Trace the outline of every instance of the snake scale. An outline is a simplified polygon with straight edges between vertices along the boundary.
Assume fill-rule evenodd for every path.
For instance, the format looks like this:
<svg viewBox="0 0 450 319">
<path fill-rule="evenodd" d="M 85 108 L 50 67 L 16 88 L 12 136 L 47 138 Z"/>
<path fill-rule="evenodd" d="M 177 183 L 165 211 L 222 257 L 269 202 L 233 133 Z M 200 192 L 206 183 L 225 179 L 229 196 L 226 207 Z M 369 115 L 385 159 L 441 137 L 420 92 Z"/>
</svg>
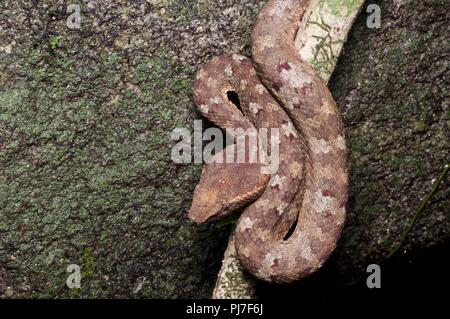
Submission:
<svg viewBox="0 0 450 319">
<path fill-rule="evenodd" d="M 208 119 L 221 128 L 279 128 L 279 167 L 275 173 L 263 174 L 260 169 L 262 164 L 238 163 L 210 163 L 204 165 L 199 183 L 196 187 L 189 217 L 198 223 L 218 218 L 238 209 L 244 209 L 235 228 L 235 243 L 238 256 L 245 269 L 261 280 L 279 283 L 291 282 L 307 276 L 319 269 L 336 247 L 345 219 L 348 183 L 347 164 L 347 154 L 342 122 L 334 100 L 326 85 L 309 65 L 300 59 L 294 41 L 309 0 L 269 0 L 261 12 L 252 33 L 252 48 L 253 62 L 244 56 L 236 55 L 224 55 L 214 58 L 199 71 L 194 84 L 194 97 L 198 110 Z M 230 99 L 230 92 L 236 93 L 240 103 L 240 109 Z M 229 146 L 215 156 L 224 156 Z"/>
</svg>

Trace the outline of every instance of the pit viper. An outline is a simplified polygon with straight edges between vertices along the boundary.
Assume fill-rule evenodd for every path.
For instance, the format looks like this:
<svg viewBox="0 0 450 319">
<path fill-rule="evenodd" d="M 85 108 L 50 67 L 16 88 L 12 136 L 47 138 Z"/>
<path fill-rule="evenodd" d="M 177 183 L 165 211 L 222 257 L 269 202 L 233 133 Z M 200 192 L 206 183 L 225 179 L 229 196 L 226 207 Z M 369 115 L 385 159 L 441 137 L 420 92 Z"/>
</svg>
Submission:
<svg viewBox="0 0 450 319">
<path fill-rule="evenodd" d="M 237 222 L 235 230 L 235 244 L 239 259 L 246 270 L 261 280 L 279 283 L 292 282 L 308 276 L 320 268 L 334 250 L 344 224 L 348 188 L 347 153 L 342 121 L 334 100 L 326 85 L 312 68 L 299 57 L 294 41 L 309 0 L 269 0 L 258 17 L 252 33 L 252 60 L 237 54 L 217 56 L 201 68 L 196 77 L 193 88 L 195 104 L 202 115 L 222 129 L 232 128 L 253 129 L 278 129 L 279 159 L 277 171 L 269 173 L 262 170 L 263 163 L 221 163 L 215 160 L 204 165 L 199 182 L 195 189 L 189 217 L 197 223 L 219 218 L 237 210 L 243 210 Z M 233 144 L 216 154 L 214 158 L 225 158 Z"/>
</svg>

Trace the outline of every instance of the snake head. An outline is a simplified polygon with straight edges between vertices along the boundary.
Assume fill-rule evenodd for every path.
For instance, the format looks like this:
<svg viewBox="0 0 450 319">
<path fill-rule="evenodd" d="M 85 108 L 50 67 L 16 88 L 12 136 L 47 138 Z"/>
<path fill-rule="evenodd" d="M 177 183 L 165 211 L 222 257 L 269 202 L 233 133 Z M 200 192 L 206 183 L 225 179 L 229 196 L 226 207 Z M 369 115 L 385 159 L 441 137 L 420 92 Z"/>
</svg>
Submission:
<svg viewBox="0 0 450 319">
<path fill-rule="evenodd" d="M 257 199 L 261 195 L 265 189 L 271 175 L 261 173 L 262 164 L 236 163 L 212 163 L 210 164 L 205 164 L 202 170 L 200 181 L 196 187 L 194 192 L 193 201 L 189 213 L 189 218 L 197 223 L 202 223 L 208 221 L 219 219 L 237 210 L 246 206 Z"/>
</svg>

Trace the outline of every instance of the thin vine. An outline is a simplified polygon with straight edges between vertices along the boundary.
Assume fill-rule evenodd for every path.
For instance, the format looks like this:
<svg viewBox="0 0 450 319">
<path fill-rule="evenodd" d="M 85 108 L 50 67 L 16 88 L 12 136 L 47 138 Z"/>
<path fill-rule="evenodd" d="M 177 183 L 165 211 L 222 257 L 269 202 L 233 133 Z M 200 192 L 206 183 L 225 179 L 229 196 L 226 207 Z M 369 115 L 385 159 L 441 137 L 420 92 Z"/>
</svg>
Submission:
<svg viewBox="0 0 450 319">
<path fill-rule="evenodd" d="M 439 177 L 434 183 L 431 191 L 427 194 L 418 207 L 414 213 L 413 217 L 411 221 L 408 226 L 403 233 L 399 244 L 393 247 L 393 248 L 389 253 L 386 258 L 387 261 L 389 259 L 399 251 L 405 242 L 408 235 L 411 232 L 419 217 L 432 197 L 436 192 L 441 184 L 444 180 L 450 168 L 450 164 L 446 164 L 443 171 Z"/>
</svg>

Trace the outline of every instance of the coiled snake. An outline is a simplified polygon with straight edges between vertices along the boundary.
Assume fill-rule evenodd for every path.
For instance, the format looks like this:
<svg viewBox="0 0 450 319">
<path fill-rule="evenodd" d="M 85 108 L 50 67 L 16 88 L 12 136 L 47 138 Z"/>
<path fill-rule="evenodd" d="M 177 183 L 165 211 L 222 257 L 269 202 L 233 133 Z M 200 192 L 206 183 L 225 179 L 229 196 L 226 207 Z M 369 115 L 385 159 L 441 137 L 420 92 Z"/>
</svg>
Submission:
<svg viewBox="0 0 450 319">
<path fill-rule="evenodd" d="M 235 230 L 236 249 L 240 260 L 247 270 L 260 279 L 271 282 L 290 282 L 307 276 L 317 270 L 334 250 L 345 220 L 345 209 L 348 185 L 346 148 L 341 119 L 332 96 L 324 83 L 311 67 L 300 59 L 293 42 L 309 0 L 270 0 L 260 13 L 252 34 L 253 63 L 247 58 L 237 55 L 225 55 L 215 58 L 200 70 L 194 84 L 194 98 L 199 111 L 207 118 L 221 128 L 279 128 L 279 168 L 274 174 L 262 174 L 260 164 L 240 163 L 212 163 L 204 165 L 200 181 L 195 190 L 193 202 L 189 215 L 197 223 L 219 217 L 244 207 Z M 235 92 L 239 98 L 241 110 L 229 100 L 230 92 Z M 215 156 L 224 156 L 230 146 Z"/>
</svg>

